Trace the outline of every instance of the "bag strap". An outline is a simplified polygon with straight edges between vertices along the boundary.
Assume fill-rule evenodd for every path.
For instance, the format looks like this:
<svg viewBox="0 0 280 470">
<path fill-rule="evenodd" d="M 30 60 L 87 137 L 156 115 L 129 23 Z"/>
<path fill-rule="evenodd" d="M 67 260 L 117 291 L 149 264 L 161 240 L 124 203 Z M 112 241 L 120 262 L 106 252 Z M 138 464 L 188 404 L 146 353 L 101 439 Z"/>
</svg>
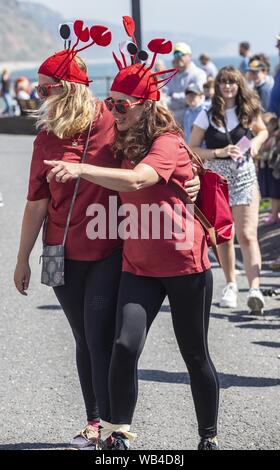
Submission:
<svg viewBox="0 0 280 470">
<path fill-rule="evenodd" d="M 215 229 L 199 208 L 197 205 L 192 202 L 185 189 L 181 185 L 181 184 L 173 180 L 169 181 L 169 185 L 175 190 L 181 200 L 186 204 L 190 204 L 194 205 L 194 213 L 196 217 L 207 232 L 209 236 L 211 246 L 213 251 L 220 266 L 221 266 L 220 258 L 218 253 L 216 232 Z M 207 171 L 200 156 L 194 152 L 188 144 L 182 139 L 181 142 L 182 146 L 186 149 L 192 161 L 198 169 L 200 174 L 204 175 Z"/>
<path fill-rule="evenodd" d="M 215 255 L 218 262 L 221 266 L 220 258 L 218 253 L 216 232 L 215 229 L 196 204 L 193 204 L 185 189 L 178 183 L 173 180 L 168 183 L 176 192 L 180 199 L 186 204 L 192 204 L 194 207 L 194 212 L 195 216 L 199 221 L 203 227 L 207 232 L 209 236 L 211 247 Z"/>
<path fill-rule="evenodd" d="M 71 219 L 79 188 L 81 178 L 79 176 L 78 178 L 75 186 L 74 193 L 72 199 L 71 204 L 68 215 L 65 229 L 64 234 L 63 242 L 62 245 L 65 246 L 66 240 L 68 233 L 70 225 Z M 90 137 L 93 123 L 91 121 L 89 128 L 87 136 L 87 139 L 84 148 L 83 157 L 82 155 L 81 163 L 85 163 L 87 156 L 87 152 L 89 144 Z"/>
<path fill-rule="evenodd" d="M 66 226 L 65 229 L 64 234 L 63 241 L 62 245 L 65 246 L 66 240 L 68 233 L 71 219 L 75 203 L 77 196 L 78 191 L 80 182 L 80 177 L 79 177 L 76 182 L 74 193 L 72 199 L 71 204 L 67 218 Z M 83 164 L 86 160 L 87 153 L 92 126 L 92 122 L 91 121 L 89 128 L 85 145 L 81 161 Z M 46 216 L 46 217 L 43 224 L 43 234 L 42 238 L 43 242 L 43 245 L 45 245 L 46 236 L 47 232 L 48 220 L 48 216 Z"/>
<path fill-rule="evenodd" d="M 223 118 L 223 122 L 227 137 L 228 141 L 230 145 L 234 145 L 233 142 L 232 138 L 227 126 L 226 120 L 227 119 Z"/>
<path fill-rule="evenodd" d="M 187 151 L 192 161 L 198 169 L 199 170 L 199 174 L 204 174 L 207 170 L 204 165 L 202 160 L 200 156 L 192 150 L 190 146 L 182 139 L 181 140 L 181 144 Z"/>
</svg>

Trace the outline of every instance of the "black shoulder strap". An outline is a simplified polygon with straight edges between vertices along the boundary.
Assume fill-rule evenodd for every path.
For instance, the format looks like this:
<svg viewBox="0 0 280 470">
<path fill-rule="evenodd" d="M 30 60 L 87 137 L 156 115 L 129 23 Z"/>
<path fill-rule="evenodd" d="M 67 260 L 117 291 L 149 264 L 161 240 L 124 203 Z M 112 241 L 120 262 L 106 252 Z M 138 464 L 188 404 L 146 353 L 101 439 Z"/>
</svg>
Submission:
<svg viewBox="0 0 280 470">
<path fill-rule="evenodd" d="M 230 132 L 229 132 L 225 118 L 223 118 L 223 122 L 227 137 L 229 144 L 234 145 L 233 142 Z"/>
</svg>

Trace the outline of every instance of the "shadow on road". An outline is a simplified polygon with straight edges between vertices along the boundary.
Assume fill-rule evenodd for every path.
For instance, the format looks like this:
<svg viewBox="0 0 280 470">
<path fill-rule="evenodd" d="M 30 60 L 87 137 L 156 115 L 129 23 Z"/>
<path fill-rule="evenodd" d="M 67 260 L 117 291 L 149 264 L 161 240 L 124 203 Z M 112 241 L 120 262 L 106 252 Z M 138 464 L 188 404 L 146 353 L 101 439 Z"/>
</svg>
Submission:
<svg viewBox="0 0 280 470">
<path fill-rule="evenodd" d="M 280 325 L 274 324 L 249 324 L 245 325 L 238 325 L 237 328 L 244 329 L 251 329 L 262 330 L 260 329 L 267 330 L 275 330 L 280 329 Z"/>
<path fill-rule="evenodd" d="M 60 450 L 58 449 L 64 450 L 68 448 L 69 448 L 69 443 L 42 443 L 38 442 L 34 443 L 30 443 L 26 442 L 26 443 L 4 444 L 0 445 L 0 451 L 5 450 L 48 450 L 53 449 Z"/>
<path fill-rule="evenodd" d="M 253 387 L 257 388 L 262 387 L 274 387 L 280 385 L 280 380 L 271 378 L 259 377 L 250 377 L 227 374 L 220 373 L 218 374 L 219 378 L 220 386 L 223 389 L 227 389 L 231 387 Z M 139 370 L 138 375 L 139 379 L 144 381 L 148 381 L 164 383 L 185 384 L 190 384 L 189 374 L 185 373 L 175 372 L 171 372 L 156 370 Z"/>
<path fill-rule="evenodd" d="M 42 311 L 46 310 L 57 311 L 55 310 L 59 311 L 62 310 L 62 309 L 60 305 L 41 305 L 43 306 L 38 306 L 37 309 L 40 310 L 44 310 Z"/>
<path fill-rule="evenodd" d="M 276 348 L 280 348 L 280 343 L 276 342 L 260 341 L 254 341 L 256 342 L 252 342 L 252 344 L 260 345 L 260 346 Z"/>
<path fill-rule="evenodd" d="M 228 314 L 222 313 L 210 313 L 213 318 L 221 319 L 222 320 L 226 319 L 231 323 L 244 323 L 249 322 L 251 323 L 256 321 L 263 320 L 265 321 L 266 317 L 276 317 L 275 320 L 279 320 L 280 318 L 280 311 L 279 307 L 274 309 L 266 310 L 264 316 L 258 316 L 242 311 L 232 311 L 234 312 Z M 264 322 L 264 328 L 267 326 Z M 253 325 L 249 326 L 253 327 Z"/>
<path fill-rule="evenodd" d="M 211 313 L 211 317 L 222 320 L 227 320 L 231 323 L 238 323 L 251 322 L 255 321 L 255 317 L 253 317 L 248 314 L 241 314 L 237 312 L 235 314 L 235 312 L 231 314 L 223 314 L 215 313 Z"/>
</svg>

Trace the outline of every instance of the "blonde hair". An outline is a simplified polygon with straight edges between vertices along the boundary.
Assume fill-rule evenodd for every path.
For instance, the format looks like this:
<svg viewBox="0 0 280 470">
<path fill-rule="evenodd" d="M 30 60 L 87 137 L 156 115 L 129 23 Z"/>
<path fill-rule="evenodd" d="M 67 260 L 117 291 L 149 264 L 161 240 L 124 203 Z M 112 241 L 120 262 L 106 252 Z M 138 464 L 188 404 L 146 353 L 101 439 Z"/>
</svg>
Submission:
<svg viewBox="0 0 280 470">
<path fill-rule="evenodd" d="M 62 83 L 62 91 L 60 94 L 51 96 L 46 99 L 36 114 L 37 120 L 36 127 L 53 133 L 58 137 L 62 139 L 71 137 L 86 130 L 90 123 L 98 117 L 99 108 L 97 100 L 92 94 L 90 90 L 86 85 L 77 83 L 72 83 L 62 80 L 57 83 Z M 75 59 L 81 69 L 87 72 L 87 67 L 81 58 L 77 57 Z"/>
</svg>

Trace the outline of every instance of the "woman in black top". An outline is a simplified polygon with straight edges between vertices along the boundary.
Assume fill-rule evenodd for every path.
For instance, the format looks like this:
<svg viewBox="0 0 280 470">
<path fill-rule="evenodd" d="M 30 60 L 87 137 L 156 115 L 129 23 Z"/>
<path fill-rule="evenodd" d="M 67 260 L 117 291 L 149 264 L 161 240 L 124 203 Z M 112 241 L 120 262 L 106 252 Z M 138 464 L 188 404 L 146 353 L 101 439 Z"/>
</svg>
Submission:
<svg viewBox="0 0 280 470">
<path fill-rule="evenodd" d="M 213 106 L 209 112 L 202 111 L 196 120 L 192 131 L 190 145 L 205 161 L 207 167 L 227 178 L 230 192 L 230 203 L 235 224 L 236 233 L 242 253 L 246 273 L 249 285 L 248 306 L 251 312 L 262 314 L 264 306 L 264 299 L 259 288 L 260 284 L 261 256 L 257 236 L 259 204 L 259 190 L 253 158 L 257 156 L 262 145 L 268 137 L 268 133 L 261 116 L 261 104 L 255 92 L 249 89 L 241 73 L 231 65 L 220 70 L 215 83 L 215 95 L 213 99 Z M 219 252 L 227 283 L 220 303 L 221 307 L 233 308 L 237 307 L 237 296 L 238 290 L 236 282 L 235 265 L 234 234 L 232 240 L 219 247 Z M 242 157 L 245 152 L 247 158 Z M 206 146 L 201 147 L 204 141 Z M 239 142 L 243 137 L 243 143 Z M 248 150 L 246 154 L 246 145 Z"/>
</svg>

